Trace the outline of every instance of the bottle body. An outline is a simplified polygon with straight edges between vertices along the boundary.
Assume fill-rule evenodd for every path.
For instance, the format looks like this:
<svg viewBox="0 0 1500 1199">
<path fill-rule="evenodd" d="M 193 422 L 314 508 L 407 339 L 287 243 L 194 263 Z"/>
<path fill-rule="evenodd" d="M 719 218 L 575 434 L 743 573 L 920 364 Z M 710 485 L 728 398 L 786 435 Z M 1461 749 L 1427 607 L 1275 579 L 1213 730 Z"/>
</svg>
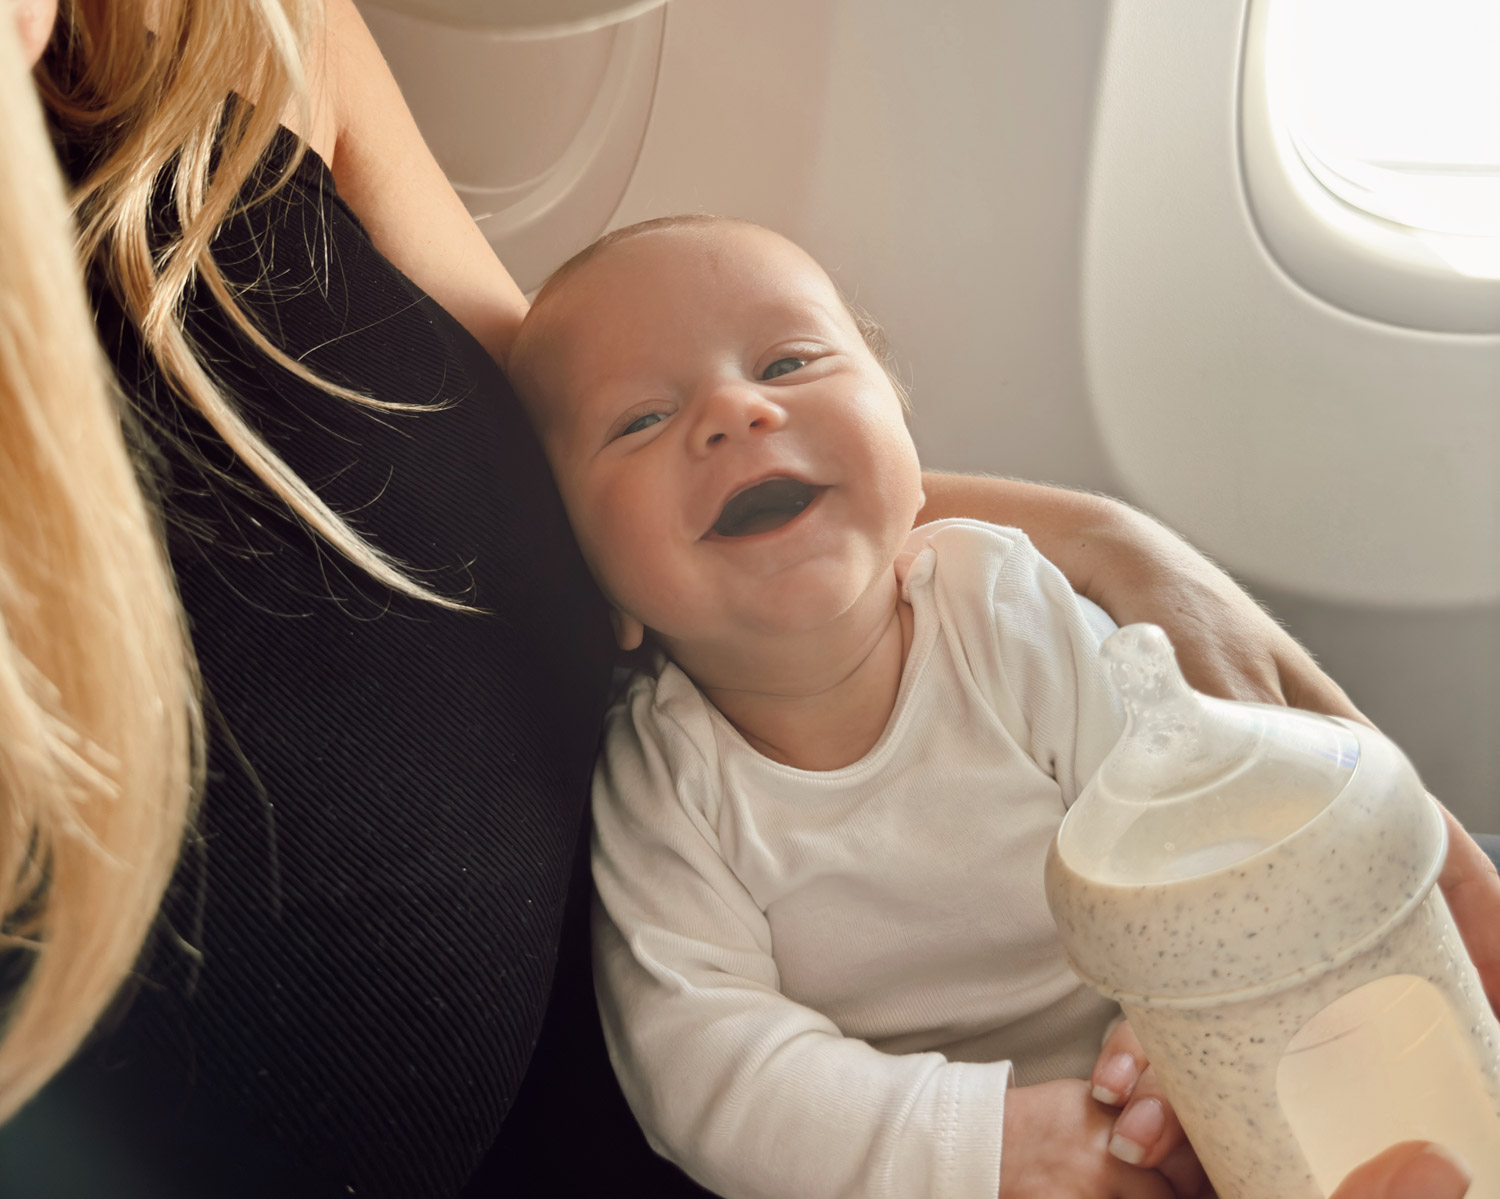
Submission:
<svg viewBox="0 0 1500 1199">
<path fill-rule="evenodd" d="M 1448 850 L 1444 818 L 1397 747 L 1368 727 L 1284 709 L 1214 700 L 1186 687 L 1160 629 L 1133 626 L 1117 631 L 1103 646 L 1127 715 L 1125 733 L 1064 818 L 1045 865 L 1047 900 L 1075 972 L 1102 993 L 1121 1002 L 1220 1199 L 1323 1199 L 1352 1170 L 1402 1140 L 1433 1140 L 1463 1153 L 1475 1171 L 1469 1199 L 1500 1199 L 1500 1029 L 1436 883 Z"/>
<path fill-rule="evenodd" d="M 1248 817 L 1237 828 L 1214 826 L 1222 848 L 1171 832 L 1203 869 L 1183 876 L 1177 861 L 1149 861 L 1150 881 L 1125 877 L 1112 856 L 1077 869 L 1068 862 L 1068 816 L 1045 866 L 1048 902 L 1077 973 L 1122 1005 L 1221 1199 L 1322 1199 L 1356 1166 L 1404 1139 L 1435 1140 L 1461 1152 L 1476 1172 L 1469 1199 L 1500 1199 L 1500 1030 L 1435 881 L 1447 850 L 1442 814 L 1393 764 L 1404 761 L 1390 742 L 1362 733 L 1357 767 L 1347 787 L 1312 818 L 1266 845 L 1269 830 L 1306 805 L 1296 797 L 1271 805 L 1241 781 L 1240 795 L 1279 821 L 1259 828 Z M 1138 845 L 1186 823 L 1168 806 L 1151 806 L 1133 829 L 1155 830 L 1119 841 L 1135 861 L 1150 860 Z M 1229 847 L 1247 844 L 1254 850 L 1236 860 Z"/>
<path fill-rule="evenodd" d="M 1221 1199 L 1324 1199 L 1354 1167 L 1404 1139 L 1436 1140 L 1463 1153 L 1476 1173 L 1469 1199 L 1500 1199 L 1500 1031 L 1439 892 L 1434 888 L 1378 942 L 1336 968 L 1268 993 L 1192 1006 L 1170 1006 L 1127 1000 L 1122 1004 Z"/>
</svg>

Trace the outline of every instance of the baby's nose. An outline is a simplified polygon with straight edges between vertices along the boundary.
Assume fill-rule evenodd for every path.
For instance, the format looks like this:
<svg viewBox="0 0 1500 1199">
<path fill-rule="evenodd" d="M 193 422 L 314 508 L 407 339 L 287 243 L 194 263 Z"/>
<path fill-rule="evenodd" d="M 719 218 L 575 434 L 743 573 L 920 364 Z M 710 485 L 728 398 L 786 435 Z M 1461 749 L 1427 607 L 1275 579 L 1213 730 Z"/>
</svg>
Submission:
<svg viewBox="0 0 1500 1199">
<path fill-rule="evenodd" d="M 703 403 L 695 440 L 704 450 L 747 435 L 774 431 L 785 423 L 785 413 L 780 407 L 754 389 L 741 386 L 725 386 L 716 389 Z"/>
</svg>

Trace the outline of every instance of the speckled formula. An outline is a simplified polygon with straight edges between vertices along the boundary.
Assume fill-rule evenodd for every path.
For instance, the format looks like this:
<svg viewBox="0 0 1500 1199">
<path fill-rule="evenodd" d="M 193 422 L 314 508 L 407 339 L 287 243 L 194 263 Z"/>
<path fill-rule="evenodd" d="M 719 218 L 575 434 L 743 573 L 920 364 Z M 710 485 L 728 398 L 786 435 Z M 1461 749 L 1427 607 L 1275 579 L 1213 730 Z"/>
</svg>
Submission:
<svg viewBox="0 0 1500 1199">
<path fill-rule="evenodd" d="M 1125 883 L 1084 852 L 1069 858 L 1069 822 L 1089 819 L 1087 790 L 1069 814 L 1047 862 L 1047 896 L 1062 939 L 1081 977 L 1123 1005 L 1221 1199 L 1321 1199 L 1347 1169 L 1337 1155 L 1365 1157 L 1408 1136 L 1445 1140 L 1471 1157 L 1477 1175 L 1469 1199 L 1500 1199 L 1500 1032 L 1435 881 L 1446 848 L 1445 823 L 1397 749 L 1373 731 L 1348 726 L 1359 741 L 1358 763 L 1344 788 L 1300 827 L 1238 861 L 1191 877 Z M 1290 1042 L 1330 1005 L 1372 981 L 1402 975 L 1424 994 L 1429 983 L 1453 1045 L 1436 1092 L 1468 1084 L 1458 1122 L 1421 1097 L 1347 1079 L 1329 1078 L 1331 1093 L 1356 1094 L 1381 1120 L 1350 1111 L 1351 1128 L 1338 1128 L 1338 1110 L 1325 1121 L 1343 1147 L 1310 1146 L 1308 1123 L 1290 1124 L 1277 1076 Z"/>
</svg>

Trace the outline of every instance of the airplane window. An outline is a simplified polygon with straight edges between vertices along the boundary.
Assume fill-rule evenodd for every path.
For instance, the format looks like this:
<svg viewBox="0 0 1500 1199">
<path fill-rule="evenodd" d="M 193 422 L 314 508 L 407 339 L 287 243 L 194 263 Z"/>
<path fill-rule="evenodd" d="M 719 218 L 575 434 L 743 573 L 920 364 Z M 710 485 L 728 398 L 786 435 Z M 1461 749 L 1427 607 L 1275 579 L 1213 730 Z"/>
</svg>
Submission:
<svg viewBox="0 0 1500 1199">
<path fill-rule="evenodd" d="M 1342 202 L 1420 235 L 1453 269 L 1471 277 L 1500 278 L 1500 36 L 1500 0 L 1303 0 L 1279 6 L 1265 46 L 1268 98 L 1298 156 L 1319 183 Z"/>
</svg>

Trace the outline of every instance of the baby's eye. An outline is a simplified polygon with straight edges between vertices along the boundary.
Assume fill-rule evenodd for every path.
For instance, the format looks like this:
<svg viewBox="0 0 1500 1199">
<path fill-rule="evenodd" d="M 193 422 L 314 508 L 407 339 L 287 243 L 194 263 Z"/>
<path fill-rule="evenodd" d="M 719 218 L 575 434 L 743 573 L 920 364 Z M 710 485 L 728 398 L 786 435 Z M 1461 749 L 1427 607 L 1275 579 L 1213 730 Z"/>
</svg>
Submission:
<svg viewBox="0 0 1500 1199">
<path fill-rule="evenodd" d="M 639 432 L 662 420 L 664 415 L 658 413 L 647 413 L 636 418 L 620 431 L 618 436 L 623 437 Z"/>
<path fill-rule="evenodd" d="M 784 357 L 773 362 L 763 371 L 762 380 L 770 380 L 795 371 L 806 365 L 805 360 L 797 357 Z"/>
</svg>

